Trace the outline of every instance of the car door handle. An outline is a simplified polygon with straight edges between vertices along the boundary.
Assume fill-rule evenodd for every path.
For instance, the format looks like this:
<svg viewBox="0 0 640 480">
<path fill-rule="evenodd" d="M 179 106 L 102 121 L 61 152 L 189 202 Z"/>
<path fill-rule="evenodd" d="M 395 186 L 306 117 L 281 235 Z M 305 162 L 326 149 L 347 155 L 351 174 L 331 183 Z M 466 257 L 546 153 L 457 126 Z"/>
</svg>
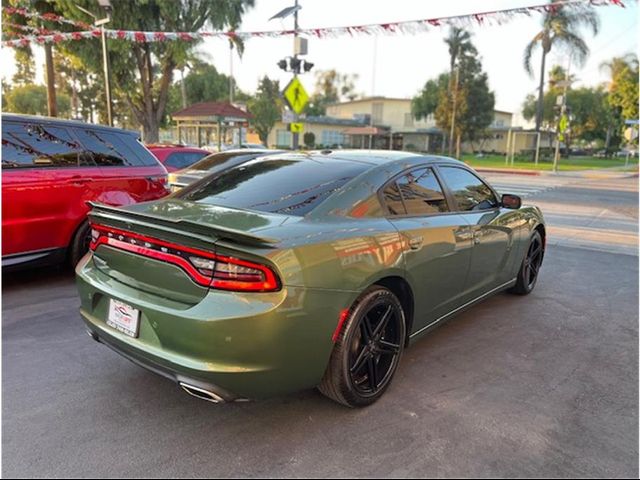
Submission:
<svg viewBox="0 0 640 480">
<path fill-rule="evenodd" d="M 473 244 L 476 245 L 480 244 L 481 242 L 481 240 L 479 232 L 474 232 L 473 235 Z"/>
<path fill-rule="evenodd" d="M 76 176 L 70 178 L 70 183 L 78 185 L 82 185 L 93 181 L 93 179 L 91 178 Z"/>
<path fill-rule="evenodd" d="M 411 237 L 408 242 L 411 250 L 416 250 L 420 249 L 423 243 L 423 237 L 421 236 L 419 237 Z"/>
</svg>

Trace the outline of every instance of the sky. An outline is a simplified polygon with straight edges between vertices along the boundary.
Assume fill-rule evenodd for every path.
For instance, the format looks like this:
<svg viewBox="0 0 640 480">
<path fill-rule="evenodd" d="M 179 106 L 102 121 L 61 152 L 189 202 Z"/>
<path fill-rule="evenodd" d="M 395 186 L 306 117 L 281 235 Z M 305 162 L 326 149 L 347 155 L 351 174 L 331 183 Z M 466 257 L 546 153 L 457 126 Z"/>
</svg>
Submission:
<svg viewBox="0 0 640 480">
<path fill-rule="evenodd" d="M 433 27 L 429 32 L 412 35 L 344 36 L 333 39 L 309 38 L 309 54 L 305 58 L 315 64 L 314 69 L 300 78 L 310 93 L 315 85 L 314 71 L 332 69 L 344 73 L 357 75 L 356 92 L 366 96 L 411 97 L 417 94 L 427 80 L 448 69 L 449 60 L 447 48 L 443 40 L 449 29 Z M 543 0 L 300 0 L 299 25 L 303 28 L 342 26 L 421 19 L 540 4 Z M 541 14 L 533 12 L 530 17 L 518 17 L 502 25 L 472 25 L 473 41 L 481 56 L 484 70 L 488 73 L 490 87 L 496 95 L 496 109 L 519 113 L 525 97 L 536 90 L 540 58 L 539 52 L 533 59 L 535 77 L 529 77 L 522 67 L 523 51 L 529 40 L 540 30 Z M 247 40 L 242 58 L 230 53 L 227 40 L 208 39 L 198 47 L 203 57 L 223 73 L 229 74 L 231 67 L 239 88 L 247 92 L 254 92 L 261 77 L 265 75 L 279 80 L 283 87 L 291 76 L 279 69 L 275 63 L 292 53 L 293 41 L 290 37 L 269 39 L 265 38 Z M 600 33 L 595 36 L 585 30 L 584 36 L 592 52 L 584 66 L 572 65 L 571 71 L 578 79 L 577 85 L 596 85 L 607 80 L 607 74 L 599 68 L 600 64 L 615 56 L 638 51 L 638 6 L 636 0 L 625 0 L 626 9 L 616 6 L 595 7 L 601 19 Z M 255 0 L 255 6 L 244 15 L 241 31 L 289 29 L 293 26 L 292 18 L 269 21 L 270 17 L 282 9 L 293 4 L 293 0 Z M 3 48 L 0 57 L 2 78 L 10 78 L 15 68 L 11 49 Z M 568 65 L 566 52 L 552 50 L 547 65 Z M 42 79 L 43 52 L 37 52 L 38 79 Z"/>
</svg>

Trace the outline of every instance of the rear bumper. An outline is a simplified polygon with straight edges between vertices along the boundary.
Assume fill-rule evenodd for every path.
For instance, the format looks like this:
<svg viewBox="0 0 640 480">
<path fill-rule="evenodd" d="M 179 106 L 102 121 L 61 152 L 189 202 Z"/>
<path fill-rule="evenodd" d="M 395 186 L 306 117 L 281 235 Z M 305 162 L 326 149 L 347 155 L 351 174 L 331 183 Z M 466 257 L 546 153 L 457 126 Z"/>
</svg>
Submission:
<svg viewBox="0 0 640 480">
<path fill-rule="evenodd" d="M 91 255 L 87 255 L 76 268 L 81 305 L 80 313 L 92 337 L 144 368 L 177 382 L 214 392 L 225 401 L 262 398 L 313 387 L 319 383 L 326 368 L 333 345 L 331 339 L 339 319 L 340 311 L 353 301 L 354 293 L 287 287 L 272 293 L 241 293 L 210 290 L 197 305 L 180 304 L 120 283 L 94 267 Z M 106 325 L 108 302 L 112 297 L 140 310 L 139 338 L 131 338 Z"/>
<path fill-rule="evenodd" d="M 223 402 L 240 401 L 246 400 L 211 383 L 179 373 L 167 367 L 157 360 L 153 360 L 147 356 L 140 355 L 122 345 L 114 338 L 110 336 L 101 336 L 97 333 L 88 325 L 88 331 L 89 336 L 99 343 L 102 343 L 117 353 L 139 366 L 156 374 L 172 380 L 183 387 L 194 387 L 203 391 L 211 392 Z"/>
</svg>

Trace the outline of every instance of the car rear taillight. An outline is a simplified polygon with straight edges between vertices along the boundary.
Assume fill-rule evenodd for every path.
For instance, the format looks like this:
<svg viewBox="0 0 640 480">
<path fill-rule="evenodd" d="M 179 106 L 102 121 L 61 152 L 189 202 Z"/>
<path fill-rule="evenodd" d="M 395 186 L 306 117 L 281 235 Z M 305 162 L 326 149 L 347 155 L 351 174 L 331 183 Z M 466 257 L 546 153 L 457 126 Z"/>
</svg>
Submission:
<svg viewBox="0 0 640 480">
<path fill-rule="evenodd" d="M 183 246 L 148 236 L 100 225 L 92 224 L 90 250 L 95 251 L 99 245 L 106 245 L 140 255 L 174 264 L 182 269 L 197 283 L 203 286 L 226 290 L 263 292 L 279 290 L 280 286 L 277 275 L 268 266 L 246 260 L 233 257 L 218 255 L 208 251 Z"/>
</svg>

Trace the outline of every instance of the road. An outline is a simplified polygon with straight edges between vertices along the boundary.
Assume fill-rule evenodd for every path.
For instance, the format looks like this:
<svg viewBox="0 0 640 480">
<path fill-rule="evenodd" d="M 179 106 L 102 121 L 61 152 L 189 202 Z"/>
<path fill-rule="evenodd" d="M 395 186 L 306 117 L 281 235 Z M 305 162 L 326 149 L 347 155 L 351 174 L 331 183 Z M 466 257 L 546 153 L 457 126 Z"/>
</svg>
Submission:
<svg viewBox="0 0 640 480">
<path fill-rule="evenodd" d="M 536 292 L 524 298 L 502 293 L 458 316 L 407 351 L 392 387 L 378 403 L 364 410 L 348 410 L 311 391 L 260 402 L 214 405 L 189 397 L 167 380 L 148 373 L 88 338 L 77 315 L 78 304 L 72 274 L 53 270 L 4 275 L 2 317 L 3 416 L 2 459 L 4 477 L 177 477 L 351 476 L 366 477 L 638 477 L 638 264 L 637 249 L 637 178 L 535 178 L 492 176 L 499 188 L 522 193 L 529 188 L 525 201 L 543 205 L 551 228 L 560 235 L 552 235 Z M 587 231 L 602 241 L 579 237 Z"/>
</svg>

